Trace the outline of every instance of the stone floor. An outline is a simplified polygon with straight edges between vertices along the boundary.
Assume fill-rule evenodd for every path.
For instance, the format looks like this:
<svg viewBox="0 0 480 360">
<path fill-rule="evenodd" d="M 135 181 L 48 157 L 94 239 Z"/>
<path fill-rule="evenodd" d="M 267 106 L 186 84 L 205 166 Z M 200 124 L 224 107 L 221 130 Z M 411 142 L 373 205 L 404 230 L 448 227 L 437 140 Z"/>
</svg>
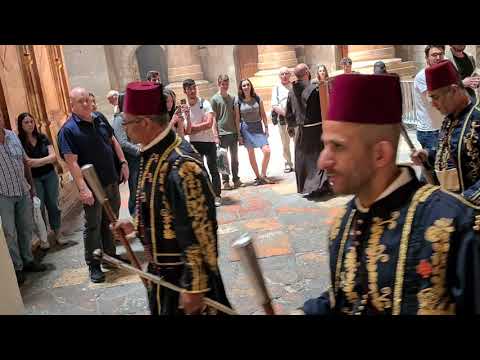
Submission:
<svg viewBox="0 0 480 360">
<path fill-rule="evenodd" d="M 275 307 L 279 314 L 285 314 L 299 306 L 307 299 L 320 294 L 328 285 L 328 256 L 326 252 L 326 239 L 331 218 L 350 197 L 327 198 L 310 201 L 297 194 L 294 173 L 283 174 L 283 161 L 279 137 L 276 129 L 270 124 L 272 155 L 269 173 L 278 183 L 258 187 L 250 186 L 222 193 L 224 205 L 218 209 L 219 259 L 221 273 L 232 305 L 240 314 L 263 314 L 256 302 L 252 288 L 231 248 L 231 243 L 246 231 L 254 238 L 261 267 Z M 63 231 L 69 240 L 75 241 L 76 245 L 57 251 L 49 251 L 42 260 L 49 265 L 49 271 L 30 275 L 21 290 L 27 314 L 149 314 L 143 285 L 138 277 L 118 270 L 107 272 L 107 281 L 102 284 L 94 284 L 89 281 L 87 268 L 84 261 L 82 236 L 83 224 L 83 213 L 80 206 L 63 224 Z M 246 151 L 242 146 L 240 150 L 240 176 L 245 183 L 253 180 Z M 128 188 L 122 185 L 122 202 L 121 217 L 128 217 L 127 205 Z M 408 161 L 408 150 L 402 141 L 400 148 L 399 162 Z M 133 249 L 143 260 L 142 247 L 140 242 L 133 242 Z M 123 248 L 119 246 L 118 252 L 123 254 Z"/>
</svg>

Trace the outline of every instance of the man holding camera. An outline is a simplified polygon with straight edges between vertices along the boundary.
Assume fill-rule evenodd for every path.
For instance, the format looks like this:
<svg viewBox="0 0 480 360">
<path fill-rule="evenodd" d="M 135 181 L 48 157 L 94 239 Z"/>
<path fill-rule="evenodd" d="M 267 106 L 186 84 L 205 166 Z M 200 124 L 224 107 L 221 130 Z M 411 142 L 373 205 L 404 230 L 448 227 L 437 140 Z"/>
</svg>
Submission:
<svg viewBox="0 0 480 360">
<path fill-rule="evenodd" d="M 291 159 L 290 144 L 291 139 L 287 130 L 287 126 L 285 117 L 287 104 L 288 94 L 291 88 L 290 78 L 291 74 L 287 67 L 283 67 L 279 70 L 280 84 L 274 85 L 272 92 L 271 104 L 272 108 L 271 113 L 271 120 L 274 125 L 279 125 L 279 131 L 283 147 L 283 156 L 285 160 L 285 168 L 284 172 L 287 173 L 294 171 L 293 164 Z M 292 131 L 296 131 L 294 127 Z"/>
</svg>

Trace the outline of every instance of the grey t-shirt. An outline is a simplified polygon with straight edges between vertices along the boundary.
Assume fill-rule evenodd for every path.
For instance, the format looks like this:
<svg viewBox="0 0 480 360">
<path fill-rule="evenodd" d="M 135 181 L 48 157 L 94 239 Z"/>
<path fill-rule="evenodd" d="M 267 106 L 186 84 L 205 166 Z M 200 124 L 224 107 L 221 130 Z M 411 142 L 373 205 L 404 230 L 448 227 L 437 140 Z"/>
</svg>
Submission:
<svg viewBox="0 0 480 360">
<path fill-rule="evenodd" d="M 236 106 L 240 105 L 239 108 L 241 121 L 248 123 L 248 128 L 250 132 L 255 133 L 259 133 L 263 132 L 262 123 L 260 112 L 260 105 L 258 101 L 254 98 L 249 101 L 242 100 L 240 103 L 236 97 L 235 102 Z"/>
</svg>

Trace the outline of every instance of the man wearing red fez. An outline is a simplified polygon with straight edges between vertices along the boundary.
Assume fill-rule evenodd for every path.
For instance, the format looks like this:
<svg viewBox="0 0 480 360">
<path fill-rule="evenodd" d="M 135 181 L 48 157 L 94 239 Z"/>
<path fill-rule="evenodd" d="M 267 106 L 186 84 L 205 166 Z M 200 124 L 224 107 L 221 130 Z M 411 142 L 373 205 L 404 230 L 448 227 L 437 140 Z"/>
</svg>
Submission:
<svg viewBox="0 0 480 360">
<path fill-rule="evenodd" d="M 439 187 L 419 182 L 412 167 L 396 165 L 396 158 L 402 114 L 402 98 L 399 78 L 387 75 L 338 75 L 332 87 L 328 117 L 324 120 L 322 138 L 324 145 L 318 163 L 320 168 L 325 170 L 335 193 L 354 196 L 334 221 L 329 236 L 331 287 L 318 298 L 308 300 L 296 313 L 315 314 L 388 315 L 411 314 L 451 314 L 480 313 L 480 242 L 474 209 L 462 203 L 457 196 L 443 191 Z"/>
<path fill-rule="evenodd" d="M 458 72 L 451 61 L 446 60 L 426 69 L 426 78 L 429 95 L 432 101 L 432 105 L 436 108 L 445 116 L 439 136 L 438 148 L 426 151 L 425 149 L 416 152 L 411 156 L 414 163 L 419 164 L 421 160 L 428 159 L 429 164 L 434 164 L 435 173 L 442 188 L 460 194 L 467 200 L 475 205 L 480 205 L 480 109 L 476 97 L 471 98 L 466 90 Z"/>
<path fill-rule="evenodd" d="M 174 315 L 208 313 L 215 313 L 214 309 L 207 308 L 203 303 L 203 296 L 208 297 L 229 306 L 220 274 L 218 264 L 216 208 L 210 180 L 199 155 L 188 142 L 180 138 L 170 127 L 162 85 L 146 81 L 128 83 L 123 106 L 124 118 L 123 125 L 128 136 L 133 142 L 141 144 L 141 157 L 137 195 L 136 230 L 144 246 L 149 264 L 147 270 L 184 289 L 182 294 L 155 284 L 147 291 L 152 315 Z M 134 231 L 134 226 L 128 219 L 117 223 L 115 230 L 121 229 L 127 234 Z"/>
</svg>

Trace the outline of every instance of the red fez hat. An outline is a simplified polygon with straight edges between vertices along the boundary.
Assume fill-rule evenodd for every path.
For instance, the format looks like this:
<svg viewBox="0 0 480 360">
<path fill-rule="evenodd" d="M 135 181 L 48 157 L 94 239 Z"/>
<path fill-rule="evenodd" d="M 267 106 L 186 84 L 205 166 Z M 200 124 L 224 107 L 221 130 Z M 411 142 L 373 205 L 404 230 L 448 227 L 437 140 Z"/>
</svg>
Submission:
<svg viewBox="0 0 480 360">
<path fill-rule="evenodd" d="M 426 68 L 425 72 L 427 87 L 428 91 L 432 91 L 452 84 L 456 84 L 460 79 L 459 74 L 452 62 L 448 60 L 444 60 L 444 61 Z"/>
<path fill-rule="evenodd" d="M 159 115 L 167 111 L 163 97 L 163 88 L 162 84 L 158 84 L 148 81 L 135 81 L 137 82 L 132 82 L 127 85 L 126 90 L 123 109 L 125 113 L 128 113 L 134 115 Z"/>
<path fill-rule="evenodd" d="M 399 77 L 380 74 L 373 75 L 355 74 L 343 74 L 335 77 L 333 81 L 330 96 L 328 114 L 327 120 L 357 123 L 372 124 L 389 124 L 402 122 L 402 97 Z"/>
</svg>

